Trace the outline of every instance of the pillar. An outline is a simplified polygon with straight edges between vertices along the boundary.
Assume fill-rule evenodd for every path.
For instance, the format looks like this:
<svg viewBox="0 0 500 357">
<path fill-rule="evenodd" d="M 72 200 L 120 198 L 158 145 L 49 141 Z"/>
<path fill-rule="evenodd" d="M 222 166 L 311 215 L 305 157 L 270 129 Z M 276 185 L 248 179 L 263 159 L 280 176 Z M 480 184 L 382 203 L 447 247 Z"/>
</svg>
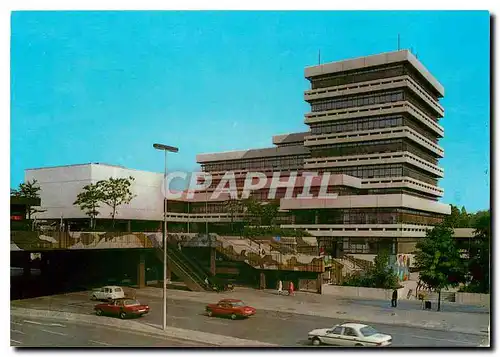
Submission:
<svg viewBox="0 0 500 357">
<path fill-rule="evenodd" d="M 216 273 L 216 249 L 214 248 L 210 248 L 210 271 L 212 275 L 215 275 Z"/>
<path fill-rule="evenodd" d="M 24 277 L 28 277 L 31 276 L 31 253 L 29 252 L 24 252 L 23 255 L 23 261 L 22 265 L 23 269 L 23 275 Z"/>
<path fill-rule="evenodd" d="M 171 281 L 171 270 L 169 265 L 167 263 L 167 281 Z"/>
<path fill-rule="evenodd" d="M 317 277 L 316 285 L 317 291 L 320 295 L 322 292 L 322 288 L 323 278 L 321 273 L 319 273 Z"/>
<path fill-rule="evenodd" d="M 49 262 L 47 255 L 47 253 L 43 253 L 41 254 L 40 267 L 40 271 L 42 276 L 46 276 Z"/>
<path fill-rule="evenodd" d="M 139 260 L 137 266 L 137 285 L 139 289 L 144 288 L 146 285 L 146 278 L 145 261 L 145 257 L 144 253 L 139 253 Z"/>
<path fill-rule="evenodd" d="M 131 222 L 129 219 L 127 222 L 127 232 L 131 232 Z"/>
<path fill-rule="evenodd" d="M 266 279 L 265 274 L 264 272 L 260 272 L 260 280 L 259 289 L 266 289 Z"/>
</svg>

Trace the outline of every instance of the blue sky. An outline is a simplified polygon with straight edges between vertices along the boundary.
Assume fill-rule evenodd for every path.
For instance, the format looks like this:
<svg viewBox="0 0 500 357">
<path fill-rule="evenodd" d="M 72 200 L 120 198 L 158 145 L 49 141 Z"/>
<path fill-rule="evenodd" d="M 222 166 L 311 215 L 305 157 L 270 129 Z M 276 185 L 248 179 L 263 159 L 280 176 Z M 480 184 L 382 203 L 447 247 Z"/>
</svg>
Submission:
<svg viewBox="0 0 500 357">
<path fill-rule="evenodd" d="M 317 64 L 319 48 L 324 62 L 397 50 L 397 33 L 401 34 L 401 48 L 412 48 L 423 63 L 445 87 L 446 95 L 442 102 L 446 113 L 441 122 L 445 129 L 445 138 L 439 142 L 445 150 L 445 158 L 439 163 L 445 170 L 445 178 L 439 183 L 445 190 L 443 202 L 466 206 L 469 212 L 490 207 L 489 17 L 486 12 L 310 12 L 16 12 L 12 14 L 11 69 L 11 187 L 17 186 L 23 179 L 25 168 L 92 162 L 118 164 L 131 168 L 162 172 L 163 157 L 151 147 L 154 141 L 180 147 L 180 152 L 169 156 L 169 169 L 174 170 L 196 170 L 196 153 L 244 149 L 271 146 L 271 135 L 307 130 L 303 116 L 309 107 L 303 100 L 303 91 L 309 88 L 303 76 L 304 67 Z"/>
</svg>

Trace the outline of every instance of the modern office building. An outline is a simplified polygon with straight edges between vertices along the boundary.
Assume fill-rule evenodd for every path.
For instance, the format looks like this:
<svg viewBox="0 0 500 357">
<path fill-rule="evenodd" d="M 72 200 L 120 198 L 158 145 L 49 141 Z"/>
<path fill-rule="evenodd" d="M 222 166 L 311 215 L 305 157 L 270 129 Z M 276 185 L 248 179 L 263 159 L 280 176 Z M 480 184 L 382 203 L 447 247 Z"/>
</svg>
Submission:
<svg viewBox="0 0 500 357">
<path fill-rule="evenodd" d="M 350 256 L 370 260 L 383 249 L 394 254 L 412 254 L 418 239 L 424 237 L 427 229 L 440 222 L 450 211 L 451 206 L 438 202 L 444 191 L 437 186 L 444 173 L 437 162 L 445 153 L 438 143 L 445 133 L 438 120 L 445 114 L 438 100 L 444 96 L 444 88 L 409 51 L 403 50 L 305 68 L 305 75 L 312 87 L 304 92 L 304 100 L 310 104 L 310 111 L 304 115 L 308 131 L 272 137 L 274 147 L 198 155 L 197 160 L 203 171 L 212 174 L 212 185 L 203 192 L 169 201 L 169 232 L 205 232 L 209 223 L 209 232 L 228 234 L 228 226 L 243 220 L 244 215 L 228 211 L 228 194 L 214 199 L 208 198 L 228 170 L 234 172 L 238 189 L 241 194 L 246 172 L 262 172 L 270 178 L 278 171 L 284 180 L 294 171 L 299 175 L 291 198 L 285 198 L 286 187 L 278 188 L 276 194 L 280 207 L 278 223 L 284 228 L 302 229 L 317 237 L 320 248 L 333 257 Z M 136 196 L 130 205 L 119 208 L 118 220 L 162 221 L 162 175 L 99 164 L 89 164 L 64 167 L 26 170 L 26 180 L 36 178 L 42 187 L 42 219 L 57 219 L 62 216 L 82 220 L 86 216 L 73 203 L 79 190 L 86 184 L 110 177 L 134 176 L 133 190 Z M 311 187 L 312 199 L 299 198 L 306 180 L 301 175 L 306 172 L 331 173 L 327 192 L 338 194 L 336 199 L 319 198 L 319 180 L 313 180 Z M 260 201 L 267 201 L 270 188 L 268 184 L 250 195 Z M 109 217 L 109 211 L 105 206 L 99 218 Z M 153 224 L 152 229 L 161 227 Z"/>
<path fill-rule="evenodd" d="M 449 205 L 438 202 L 444 191 L 438 187 L 438 181 L 444 174 L 437 161 L 445 154 L 438 142 L 445 132 L 439 121 L 445 113 L 438 100 L 444 96 L 444 88 L 412 53 L 405 50 L 330 63 L 306 68 L 305 75 L 312 87 L 303 95 L 312 108 L 304 117 L 310 131 L 273 137 L 274 148 L 198 155 L 197 160 L 205 171 L 221 178 L 226 170 L 233 170 L 242 177 L 247 171 L 261 171 L 270 174 L 280 170 L 283 176 L 289 171 L 331 173 L 333 180 L 329 191 L 338 193 L 338 199 L 281 199 L 280 209 L 288 212 L 291 221 L 282 227 L 304 229 L 318 237 L 320 244 L 334 255 L 352 254 L 370 260 L 382 249 L 389 249 L 393 254 L 412 253 L 418 238 L 424 237 L 427 229 L 439 222 L 451 211 Z M 264 190 L 252 195 L 263 201 L 268 193 Z"/>
</svg>

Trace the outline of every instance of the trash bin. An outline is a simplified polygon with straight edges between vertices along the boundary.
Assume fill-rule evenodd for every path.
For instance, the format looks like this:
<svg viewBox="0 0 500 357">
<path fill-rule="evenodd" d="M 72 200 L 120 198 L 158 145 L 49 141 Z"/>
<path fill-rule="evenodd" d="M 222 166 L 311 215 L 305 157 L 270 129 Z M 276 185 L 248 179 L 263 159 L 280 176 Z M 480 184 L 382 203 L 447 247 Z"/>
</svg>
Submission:
<svg viewBox="0 0 500 357">
<path fill-rule="evenodd" d="M 431 307 L 431 301 L 425 301 L 425 309 L 429 309 L 430 311 Z"/>
</svg>

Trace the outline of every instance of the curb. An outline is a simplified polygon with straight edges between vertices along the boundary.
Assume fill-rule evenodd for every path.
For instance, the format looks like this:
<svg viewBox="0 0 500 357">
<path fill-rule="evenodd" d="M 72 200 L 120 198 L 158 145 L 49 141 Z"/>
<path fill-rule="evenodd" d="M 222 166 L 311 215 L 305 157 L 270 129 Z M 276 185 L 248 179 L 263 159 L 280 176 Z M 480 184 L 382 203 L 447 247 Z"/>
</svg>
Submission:
<svg viewBox="0 0 500 357">
<path fill-rule="evenodd" d="M 276 311 L 301 315 L 305 315 L 338 319 L 348 319 L 368 323 L 375 323 L 407 327 L 418 328 L 436 331 L 444 331 L 468 334 L 480 336 L 489 336 L 489 333 L 485 332 L 481 332 L 476 329 L 467 329 L 443 326 L 433 326 L 426 325 L 424 321 L 420 321 L 413 323 L 398 321 L 394 321 L 393 319 L 386 321 L 382 319 L 374 318 L 371 319 L 364 317 L 340 314 L 336 316 L 330 315 L 323 315 L 323 314 L 311 311 L 303 312 L 297 312 L 296 310 L 284 309 L 280 307 L 271 308 L 261 307 L 256 307 L 260 310 L 269 311 Z M 195 296 L 171 296 L 167 299 L 176 300 L 184 300 L 201 303 L 206 303 L 206 301 L 202 301 Z M 155 294 L 143 293 L 139 292 L 138 296 L 157 298 L 159 297 Z M 397 318 L 396 314 L 395 318 Z"/>
<path fill-rule="evenodd" d="M 36 317 L 90 324 L 129 330 L 142 333 L 194 342 L 202 343 L 211 347 L 278 347 L 278 345 L 274 344 L 225 336 L 209 333 L 172 327 L 167 326 L 167 331 L 160 330 L 155 325 L 151 325 L 129 320 L 128 321 L 107 317 L 99 317 L 91 315 L 45 310 L 41 310 L 11 307 L 11 316 L 19 316 L 35 318 Z"/>
</svg>

